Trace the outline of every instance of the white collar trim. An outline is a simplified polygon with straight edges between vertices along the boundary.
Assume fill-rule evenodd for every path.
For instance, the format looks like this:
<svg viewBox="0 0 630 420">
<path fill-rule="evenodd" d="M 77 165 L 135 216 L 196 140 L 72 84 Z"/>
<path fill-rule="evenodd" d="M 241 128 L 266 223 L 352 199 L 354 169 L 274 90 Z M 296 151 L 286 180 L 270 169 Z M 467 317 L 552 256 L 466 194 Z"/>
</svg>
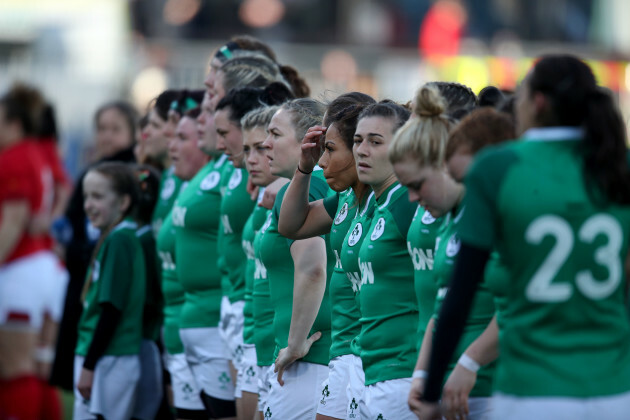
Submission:
<svg viewBox="0 0 630 420">
<path fill-rule="evenodd" d="M 527 141 L 562 141 L 580 139 L 584 137 L 584 131 L 581 127 L 559 126 L 560 127 L 529 128 L 521 137 Z"/>
</svg>

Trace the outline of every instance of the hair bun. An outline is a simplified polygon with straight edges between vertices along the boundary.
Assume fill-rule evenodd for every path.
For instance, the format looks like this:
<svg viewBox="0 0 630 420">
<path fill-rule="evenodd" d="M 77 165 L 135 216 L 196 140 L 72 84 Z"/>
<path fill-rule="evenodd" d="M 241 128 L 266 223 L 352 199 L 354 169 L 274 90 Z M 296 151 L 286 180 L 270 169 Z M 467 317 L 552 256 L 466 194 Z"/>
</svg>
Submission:
<svg viewBox="0 0 630 420">
<path fill-rule="evenodd" d="M 437 117 L 444 113 L 446 111 L 447 105 L 445 100 L 439 92 L 439 91 L 435 86 L 423 85 L 417 92 L 413 109 L 413 113 L 419 116 L 428 118 Z"/>
</svg>

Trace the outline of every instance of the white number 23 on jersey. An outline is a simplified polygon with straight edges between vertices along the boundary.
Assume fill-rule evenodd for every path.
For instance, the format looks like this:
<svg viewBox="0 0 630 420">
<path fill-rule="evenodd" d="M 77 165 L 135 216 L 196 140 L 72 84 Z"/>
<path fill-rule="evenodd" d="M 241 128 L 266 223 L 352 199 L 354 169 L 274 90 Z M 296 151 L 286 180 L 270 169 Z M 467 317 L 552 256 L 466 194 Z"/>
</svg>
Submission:
<svg viewBox="0 0 630 420">
<path fill-rule="evenodd" d="M 555 244 L 541 265 L 528 283 L 525 293 L 528 300 L 536 302 L 561 302 L 569 299 L 573 292 L 573 286 L 569 283 L 553 282 L 562 267 L 569 257 L 574 247 L 575 237 L 573 230 L 567 221 L 557 216 L 551 215 L 544 215 L 535 219 L 528 227 L 525 233 L 525 239 L 527 243 L 534 245 L 540 244 L 546 236 L 552 236 L 555 240 Z M 581 226 L 577 234 L 578 240 L 584 243 L 591 243 L 600 235 L 604 235 L 607 240 L 605 244 L 597 248 L 594 253 L 595 262 L 605 267 L 608 273 L 608 279 L 596 280 L 588 269 L 576 272 L 575 283 L 580 292 L 587 297 L 594 300 L 600 300 L 608 297 L 617 289 L 622 277 L 623 265 L 619 255 L 623 244 L 623 236 L 622 229 L 618 221 L 609 215 L 600 213 L 589 217 Z"/>
</svg>

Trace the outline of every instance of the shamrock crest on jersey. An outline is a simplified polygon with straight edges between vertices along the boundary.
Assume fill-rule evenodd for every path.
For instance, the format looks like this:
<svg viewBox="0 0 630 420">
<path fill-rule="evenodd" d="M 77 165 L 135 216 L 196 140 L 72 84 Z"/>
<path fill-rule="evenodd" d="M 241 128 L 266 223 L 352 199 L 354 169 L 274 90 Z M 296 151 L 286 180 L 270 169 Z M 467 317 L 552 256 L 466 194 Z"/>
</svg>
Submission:
<svg viewBox="0 0 630 420">
<path fill-rule="evenodd" d="M 372 241 L 376 240 L 382 236 L 384 232 L 385 226 L 385 220 L 383 217 L 379 218 L 373 231 L 370 238 Z"/>
<path fill-rule="evenodd" d="M 346 218 L 348 214 L 348 203 L 344 203 L 344 204 L 340 210 L 335 218 L 334 222 L 335 226 L 343 222 Z"/>
<path fill-rule="evenodd" d="M 238 187 L 241 182 L 243 177 L 242 175 L 242 171 L 239 169 L 235 169 L 232 173 L 232 174 L 228 183 L 228 187 L 231 191 L 232 190 Z"/>
<path fill-rule="evenodd" d="M 219 383 L 221 384 L 220 387 L 222 389 L 227 389 L 227 384 L 231 382 L 231 380 L 229 376 L 228 376 L 226 372 L 222 372 L 218 379 Z"/>
<path fill-rule="evenodd" d="M 360 239 L 362 235 L 362 224 L 358 222 L 355 226 L 348 239 L 348 244 L 349 246 L 353 246 L 357 244 Z"/>
<path fill-rule="evenodd" d="M 446 254 L 447 256 L 452 258 L 453 257 L 458 253 L 461 246 L 461 242 L 459 238 L 458 238 L 456 234 L 455 234 L 450 237 L 450 238 L 447 244 L 446 250 Z"/>
<path fill-rule="evenodd" d="M 168 178 L 164 183 L 160 196 L 162 200 L 167 200 L 172 196 L 175 191 L 176 185 L 175 180 L 172 178 Z"/>
<path fill-rule="evenodd" d="M 327 385 L 323 388 L 322 393 L 322 398 L 320 402 L 322 405 L 326 405 L 326 403 L 325 399 L 330 396 L 330 393 L 328 385 Z"/>
<path fill-rule="evenodd" d="M 422 217 L 421 222 L 426 225 L 428 225 L 434 223 L 437 219 L 427 210 L 426 209 Z"/>
<path fill-rule="evenodd" d="M 214 171 L 205 176 L 200 185 L 200 189 L 203 191 L 207 191 L 212 189 L 217 186 L 219 182 L 221 177 L 220 172 L 216 171 Z"/>
<path fill-rule="evenodd" d="M 267 407 L 267 409 L 264 415 L 264 418 L 267 419 L 271 419 L 272 415 L 272 413 L 269 407 Z"/>
<path fill-rule="evenodd" d="M 354 397 L 352 400 L 350 403 L 349 407 L 350 409 L 349 418 L 353 418 L 353 419 L 357 417 L 357 413 L 356 415 L 354 411 L 358 409 L 358 405 Z"/>
</svg>

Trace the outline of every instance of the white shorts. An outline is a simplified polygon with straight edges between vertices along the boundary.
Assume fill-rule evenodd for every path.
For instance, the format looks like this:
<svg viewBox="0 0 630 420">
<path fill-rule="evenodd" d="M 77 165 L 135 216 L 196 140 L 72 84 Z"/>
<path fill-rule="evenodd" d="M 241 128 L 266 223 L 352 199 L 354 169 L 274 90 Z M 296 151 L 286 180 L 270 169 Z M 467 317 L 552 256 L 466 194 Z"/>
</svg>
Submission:
<svg viewBox="0 0 630 420">
<path fill-rule="evenodd" d="M 174 407 L 187 410 L 206 410 L 200 397 L 200 389 L 196 382 L 193 374 L 186 360 L 185 354 L 181 353 L 172 355 L 168 353 L 164 355 L 164 360 L 171 377 L 171 385 L 173 393 Z"/>
<path fill-rule="evenodd" d="M 84 400 L 76 388 L 84 361 L 84 356 L 75 355 L 74 366 L 74 391 L 75 397 L 73 418 L 82 420 L 95 419 L 98 414 L 107 419 L 128 419 L 132 417 L 137 392 L 137 388 L 140 378 L 140 361 L 138 355 L 118 356 L 102 356 L 96 363 L 90 400 Z"/>
<path fill-rule="evenodd" d="M 349 380 L 346 390 L 346 399 L 347 403 L 346 410 L 346 418 L 350 420 L 360 419 L 360 413 L 359 406 L 365 390 L 365 378 L 361 358 L 355 355 L 350 355 L 350 365 L 348 371 Z"/>
<path fill-rule="evenodd" d="M 227 347 L 230 355 L 230 359 L 237 370 L 238 370 L 244 354 L 243 330 L 244 326 L 244 319 L 243 310 L 245 302 L 240 300 L 231 304 L 228 298 L 224 296 L 221 302 L 221 320 L 219 324 L 219 330 L 223 341 Z"/>
<path fill-rule="evenodd" d="M 316 413 L 327 416 L 342 419 L 346 418 L 348 403 L 347 389 L 349 384 L 349 372 L 352 367 L 354 355 L 342 355 L 331 360 L 328 366 L 329 370 L 327 379 L 323 382 L 321 386 L 319 406 Z"/>
<path fill-rule="evenodd" d="M 492 396 L 492 412 L 489 418 L 494 419 L 527 420 L 531 419 L 542 420 L 620 420 L 628 420 L 630 411 L 630 392 L 612 396 L 588 398 L 546 397 L 518 397 L 497 393 Z"/>
<path fill-rule="evenodd" d="M 328 376 L 328 366 L 299 361 L 292 363 L 283 373 L 284 386 L 280 386 L 277 380 L 277 373 L 273 373 L 270 381 L 271 387 L 263 413 L 265 420 L 285 419 L 315 419 L 319 402 L 321 398 L 321 385 Z"/>
<path fill-rule="evenodd" d="M 180 329 L 180 337 L 184 347 L 187 361 L 192 371 L 198 386 L 208 395 L 215 398 L 226 400 L 234 400 L 235 388 L 230 375 L 229 362 L 229 357 L 225 348 L 222 344 L 218 328 L 214 327 L 212 328 L 188 328 Z"/>
<path fill-rule="evenodd" d="M 153 420 L 159 409 L 163 395 L 163 380 L 162 367 L 159 350 L 155 342 L 151 340 L 143 339 L 141 343 L 140 355 L 141 369 L 141 373 L 133 416 L 134 419 L 147 420 Z"/>
<path fill-rule="evenodd" d="M 365 387 L 364 394 L 359 407 L 360 411 L 361 419 L 370 420 L 384 419 L 411 420 L 417 420 L 417 416 L 408 408 L 408 396 L 410 391 L 412 380 L 411 378 L 403 378 L 379 382 Z"/>
<path fill-rule="evenodd" d="M 273 373 L 274 365 L 268 366 L 259 366 L 260 371 L 260 375 L 258 381 L 258 412 L 264 412 L 264 409 L 267 403 L 268 397 L 272 387 L 271 380 Z"/>
<path fill-rule="evenodd" d="M 62 316 L 67 283 L 68 279 L 67 272 L 61 267 L 55 255 L 49 251 L 41 251 L 0 266 L 0 325 L 6 324 L 15 320 L 37 331 L 42 325 L 45 314 L 49 314 L 53 320 L 59 321 Z"/>
<path fill-rule="evenodd" d="M 236 389 L 235 394 L 236 398 L 241 398 L 243 391 L 255 394 L 258 394 L 258 381 L 261 374 L 261 369 L 257 364 L 257 360 L 255 346 L 250 344 L 245 344 L 243 355 L 241 362 L 238 369 Z"/>
</svg>

